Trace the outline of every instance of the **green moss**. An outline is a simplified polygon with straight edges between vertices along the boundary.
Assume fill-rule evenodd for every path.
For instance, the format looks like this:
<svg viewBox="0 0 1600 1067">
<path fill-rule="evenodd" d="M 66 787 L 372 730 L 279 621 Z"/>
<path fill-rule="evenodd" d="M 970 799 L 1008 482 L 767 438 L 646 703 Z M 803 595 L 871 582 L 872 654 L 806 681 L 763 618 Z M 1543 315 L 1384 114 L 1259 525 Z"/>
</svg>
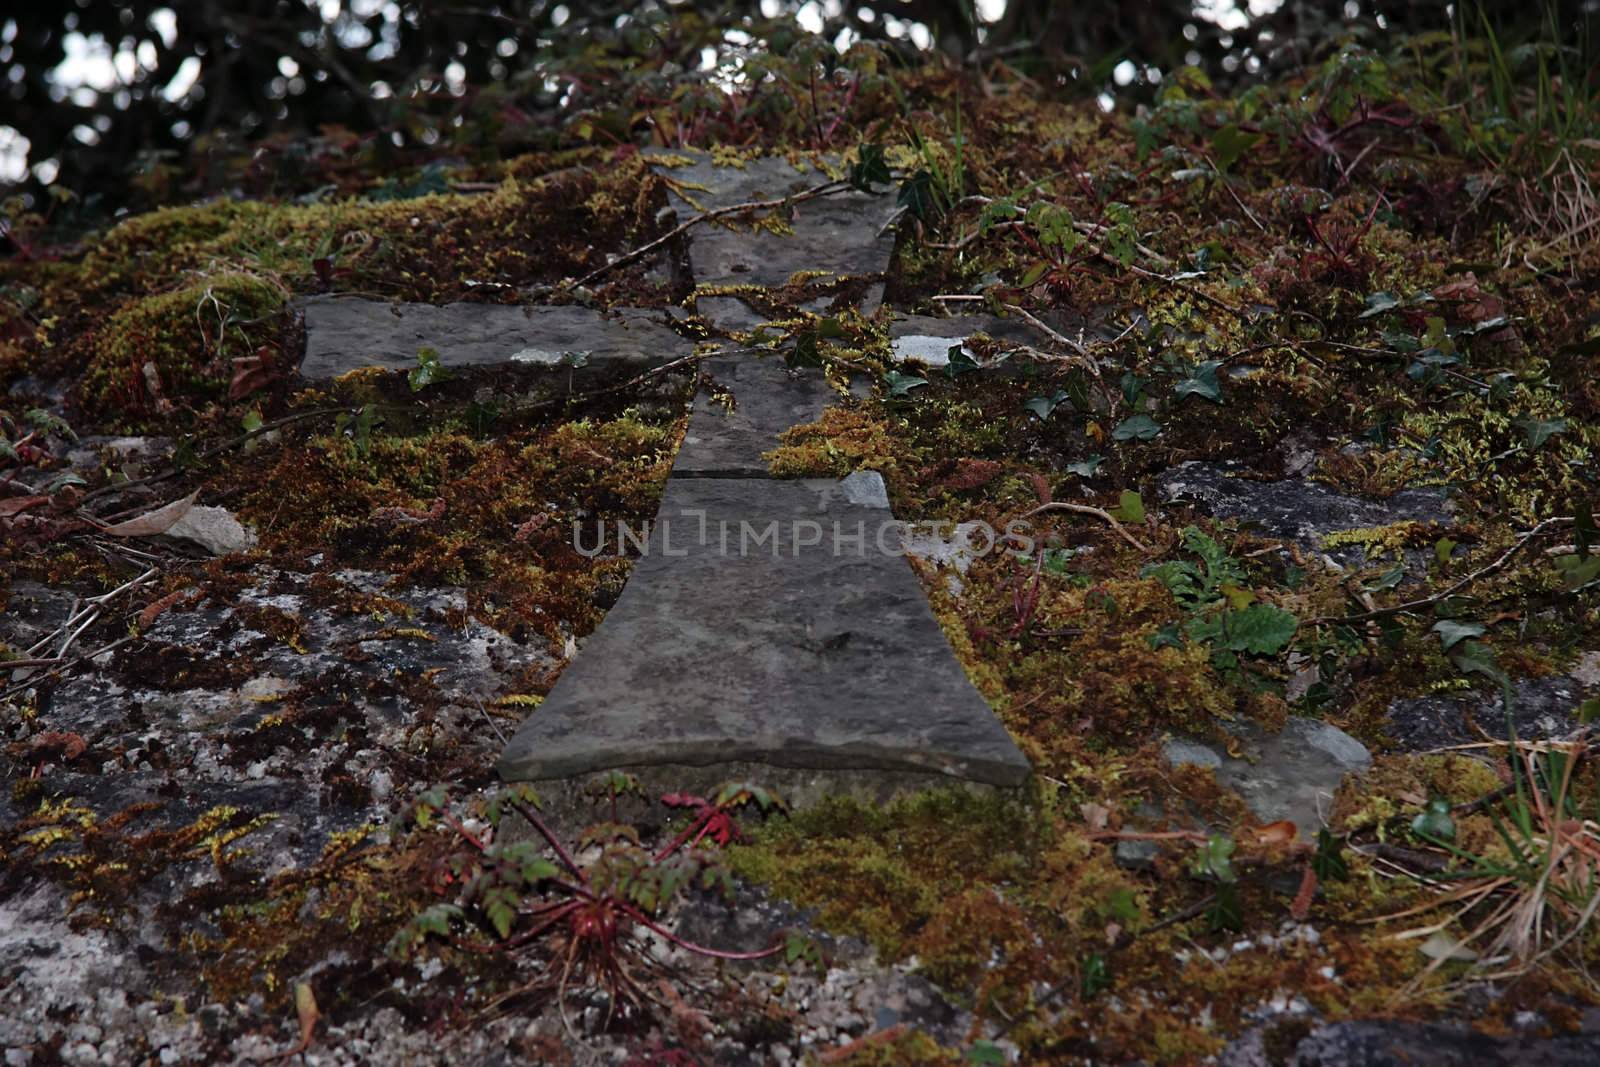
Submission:
<svg viewBox="0 0 1600 1067">
<path fill-rule="evenodd" d="M 380 566 L 406 582 L 466 586 L 473 612 L 515 637 L 536 632 L 559 645 L 568 634 L 589 632 L 602 616 L 602 591 L 618 589 L 630 565 L 610 543 L 603 555 L 580 555 L 573 541 L 574 525 L 581 522 L 586 545 L 597 541 L 593 524 L 600 519 L 641 523 L 651 516 L 670 468 L 680 424 L 648 421 L 626 411 L 614 418 L 567 422 L 483 440 L 452 427 L 409 433 L 374 432 L 364 452 L 348 437 L 312 435 L 299 445 L 234 459 L 222 482 L 247 486 L 237 502 L 240 516 L 260 529 L 263 550 L 276 553 L 330 552 L 337 566 Z"/>
<path fill-rule="evenodd" d="M 901 465 L 906 450 L 895 438 L 882 418 L 864 405 L 828 407 L 817 422 L 794 427 L 781 434 L 781 446 L 765 455 L 771 473 L 778 478 L 843 477 L 859 469 L 876 469 L 890 478 Z"/>
<path fill-rule="evenodd" d="M 262 276 L 241 271 L 212 275 L 182 289 L 134 300 L 124 305 L 82 341 L 89 358 L 79 393 L 86 411 L 102 416 L 116 415 L 136 421 L 139 416 L 166 416 L 181 408 L 193 409 L 225 397 L 232 370 L 231 360 L 251 356 L 264 341 L 276 341 L 280 324 L 276 319 L 289 294 L 283 287 Z"/>
</svg>

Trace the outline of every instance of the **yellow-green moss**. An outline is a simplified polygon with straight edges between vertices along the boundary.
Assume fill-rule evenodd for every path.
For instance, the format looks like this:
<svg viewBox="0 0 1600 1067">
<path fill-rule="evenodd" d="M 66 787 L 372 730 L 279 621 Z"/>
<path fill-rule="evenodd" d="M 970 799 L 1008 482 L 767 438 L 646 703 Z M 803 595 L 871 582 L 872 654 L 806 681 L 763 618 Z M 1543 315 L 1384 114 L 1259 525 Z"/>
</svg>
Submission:
<svg viewBox="0 0 1600 1067">
<path fill-rule="evenodd" d="M 287 290 L 264 276 L 243 272 L 214 274 L 178 290 L 133 300 L 114 313 L 84 339 L 88 366 L 80 388 L 84 408 L 97 415 L 169 414 L 179 407 L 197 407 L 225 396 L 234 359 L 253 355 L 258 345 L 277 336 L 276 315 L 288 297 Z"/>
</svg>

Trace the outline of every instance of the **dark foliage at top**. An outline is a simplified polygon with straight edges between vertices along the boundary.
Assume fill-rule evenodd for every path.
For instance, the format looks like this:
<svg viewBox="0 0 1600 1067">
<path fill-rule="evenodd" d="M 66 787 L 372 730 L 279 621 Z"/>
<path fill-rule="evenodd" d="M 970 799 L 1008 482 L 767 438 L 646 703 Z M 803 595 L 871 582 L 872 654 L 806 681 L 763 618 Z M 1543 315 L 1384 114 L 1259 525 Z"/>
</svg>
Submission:
<svg viewBox="0 0 1600 1067">
<path fill-rule="evenodd" d="M 1390 31 L 1443 28 L 1451 18 L 1442 0 L 1356 5 L 1330 0 L 1289 4 L 1231 33 L 1196 15 L 1192 0 L 1163 0 L 1142 4 L 1071 4 L 1010 0 L 995 23 L 981 22 L 969 0 L 885 0 L 824 15 L 821 34 L 806 33 L 792 18 L 798 4 L 728 0 L 564 5 L 535 0 L 477 4 L 422 0 L 385 4 L 370 0 L 142 0 L 114 5 L 78 2 L 19 5 L 0 26 L 0 61 L 7 69 L 5 123 L 29 143 L 27 191 L 34 202 L 49 183 L 75 191 L 91 216 L 163 200 L 162 167 L 233 154 L 273 135 L 293 137 L 324 130 L 348 131 L 384 152 L 484 156 L 507 126 L 521 133 L 515 149 L 567 147 L 570 129 L 617 96 L 617 82 L 637 82 L 684 109 L 715 87 L 706 49 L 716 50 L 719 63 L 736 62 L 743 43 L 734 26 L 778 55 L 810 60 L 824 79 L 842 62 L 838 44 L 855 39 L 884 43 L 902 60 L 914 63 L 915 39 L 972 64 L 997 57 L 1054 81 L 1135 95 L 1182 65 L 1202 65 L 1215 77 L 1250 77 L 1266 69 L 1296 67 L 1333 32 L 1375 37 Z M 1482 12 L 1509 44 L 1559 24 L 1560 40 L 1580 42 L 1593 4 L 1561 3 L 1548 13 L 1536 5 L 1490 0 Z M 57 69 L 84 45 L 116 59 L 111 83 L 67 84 Z M 667 142 L 670 134 L 636 113 L 607 131 L 614 139 Z M 1140 71 L 1132 82 L 1111 74 L 1125 59 Z M 203 185 L 186 193 L 215 192 L 218 184 Z"/>
</svg>

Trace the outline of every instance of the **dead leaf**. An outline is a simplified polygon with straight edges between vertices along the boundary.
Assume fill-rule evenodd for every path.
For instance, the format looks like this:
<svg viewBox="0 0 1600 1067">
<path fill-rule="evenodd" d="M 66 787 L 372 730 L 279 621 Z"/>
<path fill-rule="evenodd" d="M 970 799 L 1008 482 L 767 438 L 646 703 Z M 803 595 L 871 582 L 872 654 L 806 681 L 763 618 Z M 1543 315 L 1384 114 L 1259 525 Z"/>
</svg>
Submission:
<svg viewBox="0 0 1600 1067">
<path fill-rule="evenodd" d="M 147 361 L 141 368 L 147 390 L 154 404 L 155 409 L 158 414 L 167 415 L 172 413 L 175 409 L 171 401 L 164 397 L 158 366 L 152 361 Z"/>
<path fill-rule="evenodd" d="M 101 533 L 122 537 L 140 537 L 164 534 L 190 510 L 199 494 L 197 489 L 194 493 L 137 517 L 104 528 Z"/>
<path fill-rule="evenodd" d="M 1442 962 L 1448 960 L 1471 962 L 1477 960 L 1478 954 L 1444 931 L 1439 931 L 1427 939 L 1419 948 L 1420 952 L 1431 959 Z"/>
<path fill-rule="evenodd" d="M 1092 802 L 1086 802 L 1080 805 L 1080 812 L 1089 830 L 1094 831 L 1104 830 L 1108 825 L 1110 813 L 1108 807 Z"/>
<path fill-rule="evenodd" d="M 229 401 L 240 400 L 270 383 L 279 376 L 270 349 L 263 346 L 252 356 L 236 357 L 232 360 L 233 372 L 229 387 Z"/>
<path fill-rule="evenodd" d="M 1041 505 L 1052 503 L 1052 492 L 1049 484 L 1042 474 L 1033 472 L 1028 475 Z"/>
<path fill-rule="evenodd" d="M 1317 875 L 1309 863 L 1304 869 L 1300 885 L 1291 905 L 1290 914 L 1297 921 L 1304 921 L 1308 915 L 1313 901 L 1318 883 Z"/>
<path fill-rule="evenodd" d="M 49 500 L 49 496 L 35 495 L 9 498 L 0 501 L 0 517 L 6 517 L 15 515 Z"/>
<path fill-rule="evenodd" d="M 141 632 L 149 629 L 159 617 L 163 613 L 188 595 L 191 591 L 187 586 L 174 591 L 158 599 L 147 606 L 141 611 L 137 619 L 137 623 Z"/>
<path fill-rule="evenodd" d="M 297 1055 L 309 1049 L 313 1040 L 314 1030 L 320 1015 L 311 985 L 302 982 L 295 985 L 295 1004 L 301 1032 L 300 1042 L 294 1047 L 275 1058 L 284 1059 Z"/>
<path fill-rule="evenodd" d="M 1258 843 L 1265 846 L 1289 844 L 1294 841 L 1298 833 L 1297 825 L 1289 820 L 1280 820 L 1260 827 L 1255 830 Z"/>
</svg>

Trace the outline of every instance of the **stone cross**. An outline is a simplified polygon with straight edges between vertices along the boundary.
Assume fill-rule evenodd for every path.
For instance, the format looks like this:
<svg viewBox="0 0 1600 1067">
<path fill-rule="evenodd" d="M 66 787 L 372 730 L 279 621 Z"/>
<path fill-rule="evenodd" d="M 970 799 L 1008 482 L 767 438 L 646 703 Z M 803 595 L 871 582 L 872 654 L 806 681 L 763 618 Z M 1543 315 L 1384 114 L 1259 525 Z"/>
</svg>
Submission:
<svg viewBox="0 0 1600 1067">
<path fill-rule="evenodd" d="M 788 370 L 775 355 L 745 352 L 706 360 L 704 369 L 734 396 L 731 409 L 701 392 L 655 519 L 647 530 L 583 530 L 579 551 L 616 551 L 621 538 L 644 547 L 620 598 L 541 704 L 512 736 L 497 768 L 506 780 L 565 780 L 613 769 L 648 772 L 671 785 L 697 772 L 728 777 L 731 771 L 785 788 L 801 801 L 843 788 L 880 794 L 945 778 L 1011 788 L 1024 783 L 1031 768 L 957 662 L 902 551 L 903 526 L 895 522 L 881 476 L 866 470 L 841 480 L 774 480 L 763 457 L 785 429 L 817 419 L 835 396 L 818 370 Z M 340 297 L 306 301 L 307 377 L 327 377 L 359 365 L 412 366 L 419 346 L 434 346 L 446 366 L 518 363 L 536 366 L 658 364 L 690 353 L 689 343 L 641 310 L 601 315 L 584 308 L 386 305 Z M 893 209 L 891 198 L 853 192 L 795 205 L 791 233 L 747 232 L 704 225 L 691 232 L 690 267 L 699 286 L 782 285 L 798 270 L 872 276 L 887 268 L 893 242 L 882 230 Z M 678 200 L 679 212 L 786 196 L 819 180 L 776 158 L 721 168 L 697 155 L 671 172 L 693 206 Z M 726 296 L 701 310 L 740 330 L 757 318 L 747 307 Z M 908 324 L 897 333 L 919 339 L 933 328 Z M 936 330 L 956 345 L 962 334 L 945 323 Z"/>
</svg>

